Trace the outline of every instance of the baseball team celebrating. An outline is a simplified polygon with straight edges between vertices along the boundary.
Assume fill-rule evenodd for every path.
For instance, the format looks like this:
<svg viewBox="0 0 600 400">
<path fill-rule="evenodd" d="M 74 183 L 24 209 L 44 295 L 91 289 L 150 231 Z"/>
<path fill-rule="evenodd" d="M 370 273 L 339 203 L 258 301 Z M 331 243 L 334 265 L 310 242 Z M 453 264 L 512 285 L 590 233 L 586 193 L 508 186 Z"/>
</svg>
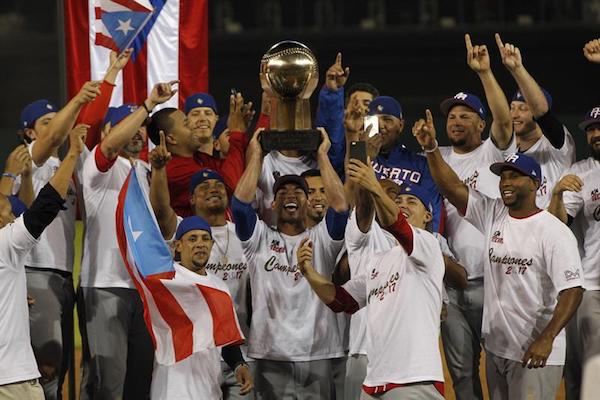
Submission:
<svg viewBox="0 0 600 400">
<path fill-rule="evenodd" d="M 410 129 L 423 151 L 415 152 L 401 144 L 406 121 L 398 101 L 365 82 L 346 86 L 350 71 L 339 53 L 320 90 L 315 124 L 322 138 L 317 151 L 262 150 L 260 133 L 269 129 L 271 93 L 265 90 L 256 122 L 252 104 L 237 93 L 230 95 L 228 114 L 220 113 L 211 94 L 197 93 L 186 98 L 183 110 L 158 107 L 176 95 L 178 82 L 158 83 L 143 103 L 109 107 L 117 76 L 130 59 L 131 50 L 112 55 L 104 80 L 87 82 L 61 110 L 46 100 L 37 100 L 22 109 L 20 134 L 24 142 L 7 157 L 0 188 L 0 399 L 62 399 L 62 387 L 72 354 L 75 303 L 82 340 L 80 399 L 246 399 L 275 400 L 444 399 L 443 351 L 457 400 L 483 399 L 485 386 L 491 399 L 555 399 L 564 376 L 567 400 L 599 398 L 593 387 L 600 373 L 600 105 L 592 107 L 578 125 L 589 146 L 589 157 L 576 162 L 574 137 L 552 111 L 552 97 L 527 71 L 519 48 L 495 36 L 500 58 L 518 87 L 509 102 L 493 74 L 487 46 L 473 44 L 468 33 L 465 37 L 467 64 L 480 78 L 486 103 L 466 89 L 440 103 L 449 146 L 439 146 L 433 112 L 426 109 Z M 163 237 L 172 249 L 179 280 L 205 276 L 230 293 L 245 343 L 202 351 L 169 366 L 157 363 L 141 297 L 125 266 L 117 240 L 115 217 L 120 191 L 134 165 L 147 171 L 150 202 Z M 76 216 L 84 221 L 83 253 L 76 291 L 73 282 Z M 600 38 L 584 45 L 583 54 L 591 62 L 600 64 Z M 351 156 L 350 146 L 357 142 L 365 143 L 367 162 Z M 364 121 L 372 115 L 379 121 L 376 135 Z M 480 382 L 480 366 L 486 370 L 487 386 Z M 66 141 L 69 149 L 59 157 L 59 150 Z"/>
</svg>

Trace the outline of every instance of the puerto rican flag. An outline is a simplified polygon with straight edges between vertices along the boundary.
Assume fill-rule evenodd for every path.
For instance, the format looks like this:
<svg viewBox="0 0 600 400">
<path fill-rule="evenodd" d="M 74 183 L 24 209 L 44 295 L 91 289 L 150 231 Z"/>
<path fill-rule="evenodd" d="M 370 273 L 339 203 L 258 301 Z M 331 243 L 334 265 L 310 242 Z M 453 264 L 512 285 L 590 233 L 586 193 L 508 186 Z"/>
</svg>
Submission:
<svg viewBox="0 0 600 400">
<path fill-rule="evenodd" d="M 140 295 L 144 305 L 144 318 L 155 347 L 155 359 L 159 364 L 170 365 L 184 359 L 194 353 L 210 348 L 243 343 L 244 338 L 239 325 L 232 300 L 224 283 L 215 277 L 199 275 L 173 262 L 170 250 L 163 239 L 151 208 L 147 192 L 147 183 L 138 178 L 146 176 L 144 170 L 134 166 L 120 192 L 116 216 L 117 237 L 121 254 L 127 269 Z"/>
<path fill-rule="evenodd" d="M 194 93 L 208 91 L 208 0 L 66 0 L 64 4 L 67 83 L 68 97 L 73 97 L 87 80 L 102 80 L 109 65 L 109 48 L 120 48 L 133 47 L 134 55 L 116 81 L 110 104 L 115 107 L 125 103 L 141 104 L 156 83 L 180 80 L 178 95 L 160 107 L 182 107 L 186 97 Z M 125 31 L 127 36 L 124 43 L 121 36 Z M 126 43 L 133 38 L 131 44 Z M 138 33 L 141 24 L 142 30 Z"/>
</svg>

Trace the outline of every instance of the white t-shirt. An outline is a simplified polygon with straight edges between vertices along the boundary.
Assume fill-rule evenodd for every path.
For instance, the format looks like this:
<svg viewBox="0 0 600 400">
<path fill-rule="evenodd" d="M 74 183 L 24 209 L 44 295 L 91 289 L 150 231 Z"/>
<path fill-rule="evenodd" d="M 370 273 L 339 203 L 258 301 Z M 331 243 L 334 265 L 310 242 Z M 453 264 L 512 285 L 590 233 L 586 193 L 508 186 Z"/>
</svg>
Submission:
<svg viewBox="0 0 600 400">
<path fill-rule="evenodd" d="M 222 392 L 220 387 L 221 381 L 221 374 L 220 353 L 219 348 L 213 348 L 198 352 L 172 365 L 163 365 L 155 362 L 153 372 L 150 394 L 150 400 L 187 400 L 191 399 L 214 400 L 218 400 L 222 399 Z"/>
<path fill-rule="evenodd" d="M 470 190 L 466 218 L 486 236 L 486 252 L 484 286 L 485 291 L 482 330 L 486 350 L 500 357 L 520 362 L 526 350 L 546 327 L 552 318 L 559 294 L 561 290 L 584 285 L 576 239 L 566 225 L 551 214 L 544 210 L 526 218 L 512 218 L 501 199 L 492 199 L 474 190 Z M 565 365 L 565 335 L 564 330 L 554 340 L 552 351 L 547 361 L 547 365 Z"/>
<path fill-rule="evenodd" d="M 542 176 L 542 181 L 536 197 L 536 205 L 541 208 L 547 208 L 550 202 L 553 188 L 563 174 L 575 161 L 575 144 L 573 138 L 568 130 L 564 127 L 565 135 L 564 145 L 559 149 L 556 149 L 544 135 L 531 147 L 522 153 L 527 155 L 535 159 L 540 164 Z"/>
<path fill-rule="evenodd" d="M 40 377 L 30 340 L 29 313 L 27 301 L 26 275 L 24 267 L 24 257 L 38 241 L 28 232 L 21 216 L 12 223 L 0 229 L 0 367 L 0 385 L 19 382 Z"/>
<path fill-rule="evenodd" d="M 320 274 L 330 277 L 335 267 L 337 257 L 344 244 L 344 240 L 336 241 L 330 237 L 325 220 L 315 226 L 296 236 L 290 236 L 279 232 L 269 227 L 262 220 L 257 220 L 253 233 L 247 241 L 241 241 L 249 265 L 253 313 L 249 338 L 248 355 L 253 358 L 286 361 L 306 361 L 341 357 L 344 355 L 342 339 L 339 334 L 335 313 L 320 301 L 300 271 L 297 265 L 297 249 L 302 239 L 308 236 L 313 244 L 313 265 Z"/>
<path fill-rule="evenodd" d="M 583 217 L 577 219 L 582 230 L 583 244 L 582 266 L 585 280 L 585 288 L 591 290 L 600 290 L 600 162 L 591 157 L 574 164 L 565 174 L 575 174 L 582 180 L 584 185 L 581 192 L 564 191 L 563 195 L 563 199 L 566 210 L 569 215 L 574 218 L 581 213 Z"/>
<path fill-rule="evenodd" d="M 86 226 L 84 240 L 84 247 L 80 278 L 80 286 L 87 287 L 106 288 L 110 287 L 135 288 L 122 259 L 117 240 L 115 215 L 118 202 L 118 195 L 132 167 L 130 161 L 120 155 L 106 172 L 100 171 L 96 163 L 96 151 L 100 151 L 100 147 L 96 146 L 84 163 L 82 174 L 83 197 L 86 216 Z M 148 163 L 138 160 L 141 165 L 149 171 Z"/>
<path fill-rule="evenodd" d="M 493 198 L 500 198 L 499 177 L 491 172 L 489 168 L 492 163 L 504 161 L 506 155 L 517 151 L 514 138 L 507 150 L 499 150 L 489 137 L 481 145 L 471 152 L 464 154 L 456 153 L 451 145 L 439 148 L 443 158 L 465 184 Z M 475 279 L 483 277 L 483 267 L 485 252 L 485 244 L 483 235 L 459 214 L 455 207 L 445 200 L 447 214 L 446 229 L 449 245 L 458 261 L 466 270 L 468 279 Z"/>
<path fill-rule="evenodd" d="M 278 151 L 273 150 L 263 158 L 262 170 L 258 182 L 258 186 L 256 196 L 256 204 L 255 208 L 258 209 L 259 217 L 270 226 L 276 226 L 276 215 L 272 210 L 271 206 L 274 199 L 273 186 L 277 177 L 290 174 L 294 174 L 299 175 L 306 170 L 319 168 L 316 160 L 307 156 L 302 156 L 298 158 L 285 156 Z"/>
<path fill-rule="evenodd" d="M 390 383 L 407 383 L 425 381 L 444 381 L 439 344 L 440 315 L 442 304 L 442 291 L 444 271 L 444 262 L 438 242 L 430 232 L 411 227 L 413 234 L 413 250 L 409 256 L 403 247 L 395 246 L 390 250 L 371 256 L 360 274 L 342 286 L 357 302 L 360 307 L 367 307 L 367 351 L 368 359 L 367 374 L 364 385 L 369 386 L 378 386 Z"/>
<path fill-rule="evenodd" d="M 375 253 L 380 253 L 388 250 L 399 244 L 394 236 L 381 228 L 377 222 L 373 220 L 368 233 L 363 233 L 357 225 L 356 210 L 354 210 L 350 216 L 346 227 L 345 236 L 345 242 L 348 255 L 349 264 L 351 275 L 351 279 L 362 274 L 364 266 L 368 263 Z M 366 355 L 367 347 L 366 329 L 367 309 L 362 309 L 351 315 L 349 338 L 349 354 L 354 355 L 359 354 Z"/>
<path fill-rule="evenodd" d="M 206 268 L 207 273 L 215 276 L 221 279 L 227 287 L 233 301 L 241 330 L 245 338 L 249 337 L 249 315 L 248 311 L 249 279 L 248 264 L 242 248 L 241 242 L 237 236 L 235 230 L 235 224 L 228 221 L 226 226 L 211 226 L 212 235 L 214 243 Z M 247 352 L 247 344 L 239 346 L 245 359 Z M 182 218 L 177 216 L 177 226 L 181 222 Z"/>
</svg>

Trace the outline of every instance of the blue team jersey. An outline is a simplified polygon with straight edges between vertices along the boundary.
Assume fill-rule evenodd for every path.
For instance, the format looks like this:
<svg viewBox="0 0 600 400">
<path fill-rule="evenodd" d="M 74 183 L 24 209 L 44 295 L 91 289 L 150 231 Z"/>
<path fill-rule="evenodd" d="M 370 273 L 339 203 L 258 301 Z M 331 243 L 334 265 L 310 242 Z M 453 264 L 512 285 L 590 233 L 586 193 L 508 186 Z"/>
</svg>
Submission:
<svg viewBox="0 0 600 400">
<path fill-rule="evenodd" d="M 386 178 L 392 180 L 400 185 L 406 183 L 413 185 L 419 185 L 427 190 L 431 193 L 433 212 L 432 228 L 434 232 L 443 233 L 445 217 L 445 212 L 443 204 L 443 200 L 431 175 L 428 166 L 426 157 L 418 154 L 408 149 L 402 145 L 397 145 L 386 155 L 379 154 L 372 162 L 372 166 L 378 178 L 381 179 Z"/>
</svg>

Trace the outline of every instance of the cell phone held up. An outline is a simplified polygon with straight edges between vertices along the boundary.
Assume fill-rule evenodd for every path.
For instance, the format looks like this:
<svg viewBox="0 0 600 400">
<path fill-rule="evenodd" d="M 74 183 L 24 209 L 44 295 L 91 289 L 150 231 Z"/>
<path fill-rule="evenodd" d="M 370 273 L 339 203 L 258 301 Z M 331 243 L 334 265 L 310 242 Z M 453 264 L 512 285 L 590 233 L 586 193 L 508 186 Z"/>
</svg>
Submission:
<svg viewBox="0 0 600 400">
<path fill-rule="evenodd" d="M 379 120 L 377 115 L 368 116 L 364 116 L 364 127 L 365 131 L 371 127 L 369 131 L 369 137 L 372 137 L 379 133 Z"/>
<path fill-rule="evenodd" d="M 351 141 L 350 144 L 350 159 L 355 159 L 359 160 L 365 164 L 368 164 L 367 157 L 366 142 L 364 141 Z"/>
</svg>

